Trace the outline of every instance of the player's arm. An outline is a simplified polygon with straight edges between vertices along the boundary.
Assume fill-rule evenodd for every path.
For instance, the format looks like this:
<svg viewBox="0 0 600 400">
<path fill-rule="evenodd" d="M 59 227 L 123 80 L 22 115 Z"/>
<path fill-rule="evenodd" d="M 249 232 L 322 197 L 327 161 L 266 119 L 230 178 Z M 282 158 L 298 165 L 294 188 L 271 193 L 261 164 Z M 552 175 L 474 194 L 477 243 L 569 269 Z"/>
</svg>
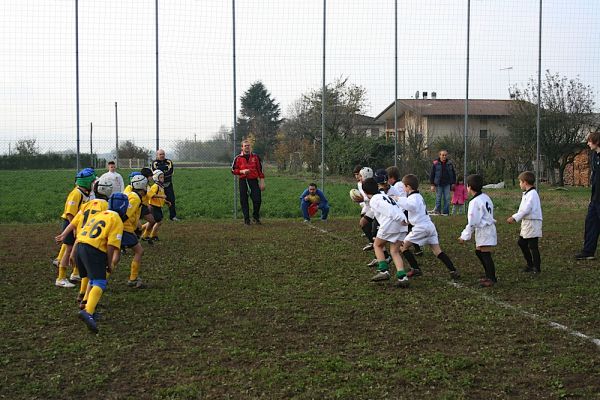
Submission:
<svg viewBox="0 0 600 400">
<path fill-rule="evenodd" d="M 112 245 L 107 245 L 107 259 L 108 261 L 107 272 L 112 273 L 115 269 L 120 259 L 120 249 Z"/>
</svg>

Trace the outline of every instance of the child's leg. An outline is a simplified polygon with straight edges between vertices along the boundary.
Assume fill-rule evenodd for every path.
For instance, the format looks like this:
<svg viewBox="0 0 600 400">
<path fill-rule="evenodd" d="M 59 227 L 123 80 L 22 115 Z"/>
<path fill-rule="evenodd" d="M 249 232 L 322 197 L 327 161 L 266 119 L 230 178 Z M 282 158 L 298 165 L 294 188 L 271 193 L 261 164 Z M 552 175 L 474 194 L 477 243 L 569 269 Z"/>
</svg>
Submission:
<svg viewBox="0 0 600 400">
<path fill-rule="evenodd" d="M 71 280 L 80 278 L 79 269 L 76 262 L 75 255 L 77 244 L 76 242 L 71 251 L 69 262 L 72 268 L 72 273 L 70 278 Z"/>
<path fill-rule="evenodd" d="M 378 261 L 377 272 L 371 279 L 371 281 L 380 281 L 387 280 L 390 278 L 388 261 L 387 263 L 384 253 L 387 241 L 377 237 L 374 240 L 374 249 L 376 257 Z"/>
<path fill-rule="evenodd" d="M 133 261 L 132 259 L 130 273 L 129 282 L 136 282 L 139 276 L 139 272 L 142 256 L 144 252 L 142 247 L 139 242 L 133 247 L 134 254 Z"/>
<path fill-rule="evenodd" d="M 372 219 L 363 216 L 360 220 L 359 224 L 362 230 L 369 241 L 371 244 L 374 241 L 372 223 Z"/>
<path fill-rule="evenodd" d="M 464 214 L 465 212 L 465 204 L 460 204 L 459 207 L 459 214 Z"/>
<path fill-rule="evenodd" d="M 411 245 L 417 247 L 417 245 L 405 240 L 400 250 L 402 254 L 406 259 L 411 267 L 411 271 L 409 271 L 409 276 L 420 275 L 421 273 L 420 268 L 416 259 L 412 252 L 410 250 Z"/>
<path fill-rule="evenodd" d="M 495 265 L 491 255 L 492 247 L 488 246 L 481 246 L 476 249 L 476 255 L 479 251 L 478 257 L 482 263 L 486 274 L 486 278 L 492 281 L 492 282 L 496 282 L 497 280 L 495 272 Z"/>
<path fill-rule="evenodd" d="M 55 259 L 58 263 L 59 266 L 61 261 L 64 255 L 66 248 L 67 245 L 63 244 L 62 244 L 60 248 L 60 250 L 56 258 Z"/>
<path fill-rule="evenodd" d="M 528 245 L 528 239 L 525 239 L 521 236 L 519 236 L 518 245 L 520 248 L 526 261 L 527 265 L 526 271 L 532 271 L 533 269 L 533 260 L 531 252 Z"/>
<path fill-rule="evenodd" d="M 390 253 L 391 255 L 397 270 L 397 277 L 402 277 L 406 275 L 405 271 L 404 270 L 404 266 L 402 256 L 402 254 L 400 250 L 401 246 L 401 242 L 390 243 Z"/>
<path fill-rule="evenodd" d="M 57 280 L 59 280 L 66 279 L 67 271 L 67 267 L 69 264 L 72 249 L 72 245 L 65 245 L 65 250 L 62 259 L 60 260 Z"/>
<path fill-rule="evenodd" d="M 533 264 L 532 264 L 534 272 L 541 272 L 541 259 L 539 251 L 538 244 L 539 239 L 536 237 L 537 238 L 532 238 L 526 239 L 528 244 L 528 246 L 532 256 L 532 260 Z"/>
<path fill-rule="evenodd" d="M 439 245 L 440 244 L 435 244 L 431 246 L 432 251 L 436 257 L 442 261 L 454 277 L 455 274 L 456 276 L 457 271 L 450 258 L 444 253 Z"/>
<path fill-rule="evenodd" d="M 456 204 L 452 204 L 451 209 L 450 215 L 451 213 L 451 215 L 455 215 L 457 212 L 457 206 Z"/>
<path fill-rule="evenodd" d="M 156 237 L 158 236 L 158 232 L 161 225 L 162 225 L 162 221 L 160 222 L 156 222 L 153 227 L 151 232 L 150 237 L 151 239 Z"/>
</svg>

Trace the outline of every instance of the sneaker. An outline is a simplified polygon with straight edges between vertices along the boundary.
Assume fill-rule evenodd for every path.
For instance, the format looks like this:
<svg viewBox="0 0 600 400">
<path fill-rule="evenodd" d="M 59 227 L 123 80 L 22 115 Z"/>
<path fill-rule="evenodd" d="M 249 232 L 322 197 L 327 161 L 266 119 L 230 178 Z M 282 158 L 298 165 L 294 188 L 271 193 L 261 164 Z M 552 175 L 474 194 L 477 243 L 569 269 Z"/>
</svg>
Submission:
<svg viewBox="0 0 600 400">
<path fill-rule="evenodd" d="M 459 274 L 458 270 L 453 270 L 455 271 L 450 271 L 450 275 L 451 279 L 456 280 L 460 278 L 460 272 Z"/>
<path fill-rule="evenodd" d="M 449 214 L 447 213 L 443 213 L 439 215 L 443 216 L 449 216 Z"/>
<path fill-rule="evenodd" d="M 439 215 L 440 213 L 440 212 L 434 209 L 435 210 L 432 210 L 428 211 L 428 214 L 431 215 Z"/>
<path fill-rule="evenodd" d="M 57 259 L 52 259 L 52 264 L 53 266 L 58 268 L 59 266 L 59 260 Z"/>
<path fill-rule="evenodd" d="M 594 260 L 596 256 L 581 252 L 575 255 L 576 260 Z"/>
<path fill-rule="evenodd" d="M 254 223 L 258 225 L 262 225 L 261 221 L 259 220 L 261 219 L 255 218 L 254 219 Z"/>
<path fill-rule="evenodd" d="M 65 278 L 62 278 L 64 279 L 56 279 L 55 284 L 55 286 L 59 287 L 70 288 L 77 286 L 67 280 L 69 279 Z"/>
<path fill-rule="evenodd" d="M 145 286 L 142 281 L 141 278 L 137 277 L 136 279 L 132 280 L 128 280 L 127 284 L 129 287 L 138 289 L 145 288 Z"/>
<path fill-rule="evenodd" d="M 418 268 L 412 268 L 408 271 L 407 276 L 407 277 L 411 278 L 415 277 L 420 276 L 422 275 L 422 271 Z"/>
<path fill-rule="evenodd" d="M 495 282 L 493 280 L 486 278 L 485 279 L 481 279 L 479 283 L 480 287 L 490 287 L 494 286 Z"/>
<path fill-rule="evenodd" d="M 310 223 L 310 219 L 304 219 L 304 221 L 302 222 L 306 223 Z"/>
<path fill-rule="evenodd" d="M 174 218 L 170 218 L 171 221 L 176 222 L 180 221 L 181 220 L 176 217 L 172 217 Z"/>
<path fill-rule="evenodd" d="M 365 246 L 364 246 L 362 250 L 364 251 L 368 251 L 373 250 L 374 247 L 373 243 L 369 243 Z"/>
<path fill-rule="evenodd" d="M 97 311 L 92 314 L 92 319 L 93 317 L 94 321 L 98 321 L 102 319 L 102 315 L 98 312 Z"/>
<path fill-rule="evenodd" d="M 82 320 L 93 333 L 98 333 L 98 329 L 96 323 L 96 322 L 91 314 L 84 310 L 80 310 L 79 315 L 79 319 Z"/>
<path fill-rule="evenodd" d="M 81 279 L 80 275 L 72 273 L 70 276 L 69 281 L 74 282 L 80 282 L 81 280 Z"/>
<path fill-rule="evenodd" d="M 374 267 L 378 265 L 378 261 L 377 258 L 374 258 L 372 261 L 367 264 L 367 267 Z"/>
<path fill-rule="evenodd" d="M 401 278 L 398 278 L 397 281 L 394 286 L 398 288 L 408 288 L 409 286 L 409 282 L 408 275 L 407 277 L 406 275 Z"/>
<path fill-rule="evenodd" d="M 375 282 L 380 281 L 389 280 L 391 276 L 388 270 L 384 271 L 378 271 L 371 279 L 371 281 Z"/>
<path fill-rule="evenodd" d="M 251 224 L 249 219 L 245 219 L 244 222 L 245 225 L 250 225 Z"/>
</svg>

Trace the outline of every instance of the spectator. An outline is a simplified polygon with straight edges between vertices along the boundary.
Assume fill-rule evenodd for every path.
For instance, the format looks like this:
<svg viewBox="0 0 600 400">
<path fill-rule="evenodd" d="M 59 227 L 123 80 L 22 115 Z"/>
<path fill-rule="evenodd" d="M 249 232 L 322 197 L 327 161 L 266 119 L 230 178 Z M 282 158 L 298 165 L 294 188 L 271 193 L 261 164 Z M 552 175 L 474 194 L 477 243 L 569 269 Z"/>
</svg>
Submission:
<svg viewBox="0 0 600 400">
<path fill-rule="evenodd" d="M 125 188 L 123 179 L 121 175 L 116 171 L 116 163 L 113 161 L 108 161 L 107 166 L 108 172 L 104 173 L 100 178 L 105 178 L 109 180 L 112 184 L 112 192 L 115 193 L 119 192 L 123 192 L 124 188 Z"/>
<path fill-rule="evenodd" d="M 239 185 L 240 201 L 244 218 L 244 223 L 250 226 L 249 205 L 248 198 L 250 194 L 253 205 L 253 218 L 256 224 L 261 224 L 260 219 L 261 193 L 265 188 L 264 176 L 261 159 L 257 154 L 252 152 L 251 144 L 249 140 L 245 140 L 241 142 L 242 149 L 241 153 L 236 156 L 232 164 L 232 173 L 239 177 Z"/>
<path fill-rule="evenodd" d="M 175 195 L 172 178 L 174 166 L 172 161 L 166 158 L 164 149 L 159 149 L 156 153 L 156 159 L 152 163 L 152 171 L 161 170 L 164 174 L 164 189 L 166 198 L 170 204 L 169 207 L 169 219 L 172 221 L 179 221 L 176 214 L 175 199 Z"/>
<path fill-rule="evenodd" d="M 433 161 L 430 177 L 431 191 L 436 193 L 435 207 L 431 214 L 449 215 L 450 195 L 450 191 L 454 189 L 454 185 L 456 181 L 456 173 L 452 161 L 448 160 L 448 154 L 447 150 L 441 150 L 437 159 Z M 442 206 L 442 197 L 443 199 L 443 209 Z"/>
<path fill-rule="evenodd" d="M 600 235 L 600 145 L 600 130 L 589 134 L 587 138 L 587 144 L 592 151 L 591 164 L 592 168 L 591 183 L 591 199 L 589 204 L 585 222 L 584 243 L 582 251 L 575 255 L 576 260 L 594 260 L 598 239 Z"/>
<path fill-rule="evenodd" d="M 321 220 L 326 221 L 328 216 L 329 208 L 328 200 L 327 199 L 322 191 L 318 189 L 316 183 L 310 183 L 307 189 L 304 190 L 300 197 L 300 206 L 305 222 L 310 222 L 310 217 L 315 214 L 319 208 L 321 211 Z"/>
</svg>

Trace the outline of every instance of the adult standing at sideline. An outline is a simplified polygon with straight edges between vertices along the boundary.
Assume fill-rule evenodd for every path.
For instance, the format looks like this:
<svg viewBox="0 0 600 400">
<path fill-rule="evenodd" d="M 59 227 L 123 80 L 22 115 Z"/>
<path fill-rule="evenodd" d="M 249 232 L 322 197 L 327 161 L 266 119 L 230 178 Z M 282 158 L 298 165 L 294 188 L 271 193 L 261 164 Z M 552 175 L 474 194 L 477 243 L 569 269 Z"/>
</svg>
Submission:
<svg viewBox="0 0 600 400">
<path fill-rule="evenodd" d="M 116 165 L 115 161 L 108 161 L 107 166 L 108 172 L 105 173 L 99 178 L 102 179 L 104 178 L 109 180 L 112 184 L 112 193 L 123 192 L 124 188 L 124 181 L 122 177 L 116 170 Z"/>
<path fill-rule="evenodd" d="M 261 159 L 257 154 L 252 152 L 251 144 L 249 140 L 243 140 L 241 144 L 241 153 L 234 158 L 231 169 L 232 173 L 238 176 L 239 180 L 239 187 L 240 201 L 244 218 L 244 224 L 250 225 L 249 205 L 248 198 L 250 194 L 253 205 L 253 218 L 255 223 L 260 225 L 261 192 L 265 189 L 264 176 Z"/>
<path fill-rule="evenodd" d="M 453 163 L 448 158 L 448 154 L 447 150 L 443 149 L 438 153 L 439 157 L 433 161 L 430 177 L 431 191 L 436 193 L 435 208 L 431 213 L 447 215 L 449 214 L 450 197 L 450 191 L 453 190 L 456 179 L 456 174 Z M 442 198 L 443 200 L 443 209 L 442 206 Z"/>
<path fill-rule="evenodd" d="M 165 150 L 159 148 L 156 153 L 156 159 L 152 163 L 152 171 L 161 170 L 164 174 L 164 188 L 166 199 L 170 202 L 169 209 L 169 219 L 172 221 L 179 221 L 176 214 L 175 201 L 175 195 L 172 178 L 174 166 L 172 161 L 166 158 Z"/>
<path fill-rule="evenodd" d="M 600 130 L 589 134 L 587 138 L 587 144 L 592 151 L 591 166 L 592 170 L 591 179 L 591 199 L 589 204 L 585 222 L 584 243 L 582 251 L 575 255 L 576 260 L 594 260 L 598 239 L 600 235 Z"/>
</svg>

